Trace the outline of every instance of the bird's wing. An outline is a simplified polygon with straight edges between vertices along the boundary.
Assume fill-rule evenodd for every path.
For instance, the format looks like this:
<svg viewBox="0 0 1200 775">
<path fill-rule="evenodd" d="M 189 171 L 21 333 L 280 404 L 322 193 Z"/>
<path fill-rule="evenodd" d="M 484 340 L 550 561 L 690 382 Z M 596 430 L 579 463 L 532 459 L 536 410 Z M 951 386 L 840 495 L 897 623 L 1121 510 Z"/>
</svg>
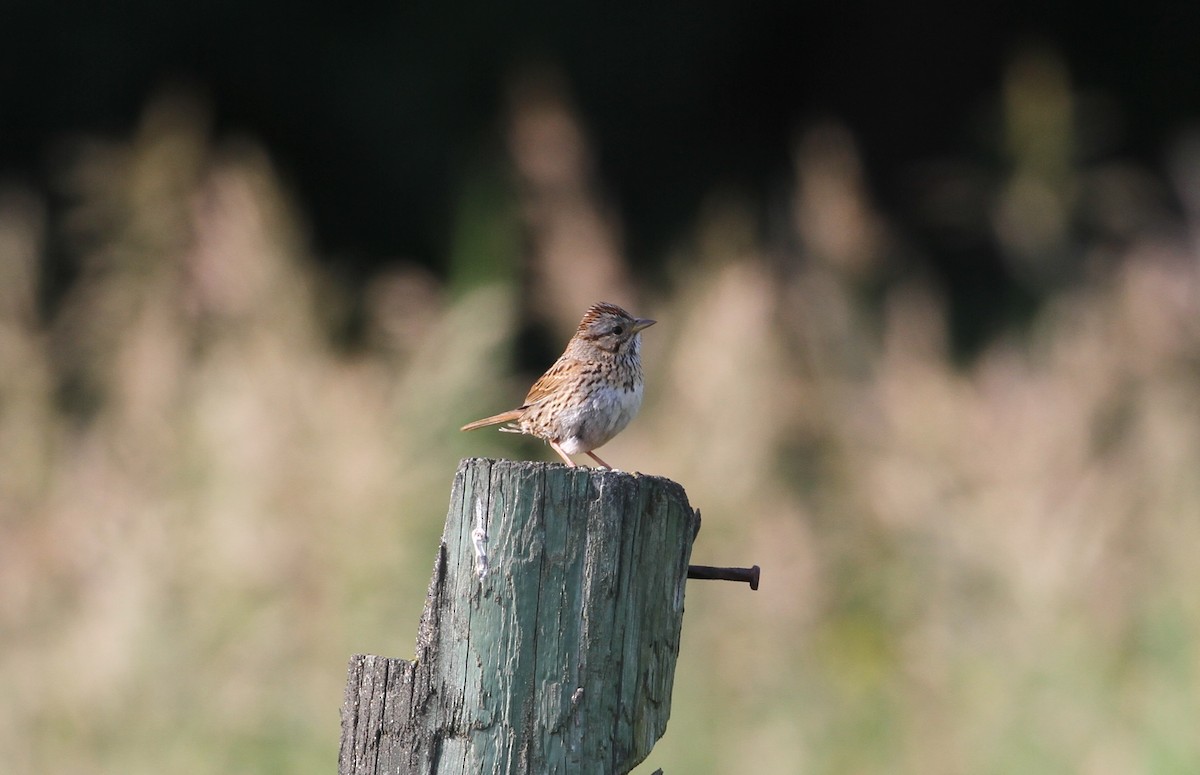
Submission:
<svg viewBox="0 0 1200 775">
<path fill-rule="evenodd" d="M 523 404 L 522 409 L 538 403 L 559 391 L 564 383 L 571 368 L 571 362 L 564 356 L 558 359 L 531 387 Z"/>
</svg>

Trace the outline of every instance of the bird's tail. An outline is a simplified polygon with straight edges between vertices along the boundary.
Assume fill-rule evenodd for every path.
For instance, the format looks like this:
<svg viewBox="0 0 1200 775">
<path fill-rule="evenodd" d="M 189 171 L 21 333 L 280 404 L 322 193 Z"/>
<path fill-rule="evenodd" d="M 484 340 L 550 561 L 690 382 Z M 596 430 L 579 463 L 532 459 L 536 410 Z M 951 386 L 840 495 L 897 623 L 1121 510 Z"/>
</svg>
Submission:
<svg viewBox="0 0 1200 775">
<path fill-rule="evenodd" d="M 522 413 L 522 409 L 515 409 L 472 422 L 462 427 L 460 431 L 468 431 L 488 426 L 511 422 L 518 420 Z"/>
</svg>

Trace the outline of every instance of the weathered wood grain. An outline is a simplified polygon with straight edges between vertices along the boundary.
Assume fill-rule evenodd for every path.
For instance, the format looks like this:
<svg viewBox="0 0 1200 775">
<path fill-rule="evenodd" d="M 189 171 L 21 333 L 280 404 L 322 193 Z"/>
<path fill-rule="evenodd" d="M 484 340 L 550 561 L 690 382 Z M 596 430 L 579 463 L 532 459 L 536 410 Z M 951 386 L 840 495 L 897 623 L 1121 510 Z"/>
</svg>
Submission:
<svg viewBox="0 0 1200 775">
<path fill-rule="evenodd" d="M 662 478 L 538 463 L 467 459 L 460 464 L 419 630 L 414 662 L 360 654 L 351 659 L 342 718 L 339 775 L 381 775 L 385 773 L 626 773 L 645 757 L 666 728 L 679 643 L 688 560 L 699 521 L 680 485 Z M 481 577 L 471 533 L 480 517 L 485 530 L 488 572 Z"/>
</svg>

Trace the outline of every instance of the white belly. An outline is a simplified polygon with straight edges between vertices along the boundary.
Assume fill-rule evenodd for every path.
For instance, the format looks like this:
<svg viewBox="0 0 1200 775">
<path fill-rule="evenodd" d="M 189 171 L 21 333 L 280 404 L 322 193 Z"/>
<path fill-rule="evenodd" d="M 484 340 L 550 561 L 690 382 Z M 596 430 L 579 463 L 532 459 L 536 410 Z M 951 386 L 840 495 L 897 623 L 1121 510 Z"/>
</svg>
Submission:
<svg viewBox="0 0 1200 775">
<path fill-rule="evenodd" d="M 595 450 L 609 441 L 627 426 L 640 409 L 643 393 L 641 384 L 636 384 L 632 389 L 613 388 L 597 390 L 592 393 L 587 401 L 574 408 L 563 413 L 561 425 L 562 431 L 560 446 L 569 454 L 573 455 Z"/>
</svg>

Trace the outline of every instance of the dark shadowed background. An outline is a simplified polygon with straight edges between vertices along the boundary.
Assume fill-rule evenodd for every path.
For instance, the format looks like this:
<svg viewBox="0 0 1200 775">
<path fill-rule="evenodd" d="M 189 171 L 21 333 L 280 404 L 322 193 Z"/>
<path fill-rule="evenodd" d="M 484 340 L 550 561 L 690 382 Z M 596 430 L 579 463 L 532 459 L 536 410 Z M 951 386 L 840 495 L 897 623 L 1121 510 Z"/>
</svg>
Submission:
<svg viewBox="0 0 1200 775">
<path fill-rule="evenodd" d="M 247 135 L 267 148 L 309 222 L 322 260 L 357 278 L 401 257 L 445 273 L 456 202 L 466 181 L 496 154 L 511 80 L 532 67 L 558 72 L 591 140 L 599 179 L 621 220 L 628 259 L 648 273 L 683 236 L 713 190 L 732 189 L 766 211 L 785 200 L 794 137 L 807 123 L 833 118 L 853 131 L 873 196 L 917 236 L 925 260 L 963 296 L 1002 294 L 1011 274 L 986 238 L 947 233 L 921 208 L 943 165 L 975 165 L 981 174 L 1002 174 L 1008 164 L 999 128 L 1003 69 L 1023 49 L 1042 46 L 1061 57 L 1079 101 L 1073 163 L 1086 164 L 1119 157 L 1161 167 L 1164 148 L 1200 114 L 1200 57 L 1196 57 L 1200 10 L 1187 4 L 1156 2 L 1099 7 L 1039 3 L 925 4 L 669 3 L 605 6 L 469 3 L 449 9 L 431 4 L 362 3 L 345 5 L 214 2 L 180 6 L 135 1 L 111 7 L 82 2 L 8 4 L 0 54 L 0 164 L 5 173 L 50 191 L 64 143 L 81 134 L 117 135 L 131 131 L 150 98 L 166 89 L 183 89 L 202 101 L 216 136 Z"/>
</svg>

